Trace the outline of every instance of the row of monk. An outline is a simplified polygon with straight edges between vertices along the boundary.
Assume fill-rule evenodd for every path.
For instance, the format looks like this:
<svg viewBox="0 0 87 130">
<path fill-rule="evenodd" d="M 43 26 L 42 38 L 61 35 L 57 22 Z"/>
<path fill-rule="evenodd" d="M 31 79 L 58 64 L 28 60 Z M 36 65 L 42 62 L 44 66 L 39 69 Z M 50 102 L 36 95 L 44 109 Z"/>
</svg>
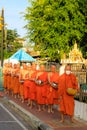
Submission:
<svg viewBox="0 0 87 130">
<path fill-rule="evenodd" d="M 22 66 L 21 68 L 20 65 L 21 64 L 14 64 L 12 67 L 12 63 L 5 63 L 3 67 L 4 83 L 4 89 L 6 93 L 11 94 L 16 98 L 19 98 L 23 103 L 26 99 L 27 100 L 27 104 L 32 108 L 35 103 L 38 107 L 38 111 L 44 110 L 46 105 L 47 106 L 48 106 L 47 110 L 49 113 L 53 113 L 53 105 L 55 104 L 59 105 L 59 110 L 61 113 L 61 122 L 65 121 L 64 120 L 64 115 L 69 115 L 71 120 L 72 121 L 73 121 L 74 107 L 74 96 L 68 95 L 66 91 L 66 88 L 74 88 L 78 90 L 79 90 L 78 83 L 74 74 L 72 73 L 71 72 L 71 67 L 70 65 L 66 65 L 64 73 L 61 75 L 56 71 L 56 67 L 55 65 L 51 65 L 50 70 L 52 71 L 48 72 L 46 71 L 44 65 L 40 65 L 40 69 L 38 71 L 36 68 L 36 64 L 34 63 L 25 65 L 27 64 L 23 63 Z"/>
</svg>

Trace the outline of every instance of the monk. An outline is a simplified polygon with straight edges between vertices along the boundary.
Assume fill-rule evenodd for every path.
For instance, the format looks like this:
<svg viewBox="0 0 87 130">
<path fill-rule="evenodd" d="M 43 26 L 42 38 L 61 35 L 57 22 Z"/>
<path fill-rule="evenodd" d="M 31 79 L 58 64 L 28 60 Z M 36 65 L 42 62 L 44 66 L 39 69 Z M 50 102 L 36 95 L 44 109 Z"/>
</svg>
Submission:
<svg viewBox="0 0 87 130">
<path fill-rule="evenodd" d="M 25 92 L 24 86 L 24 82 L 29 79 L 28 75 L 29 77 L 29 73 L 27 69 L 27 65 L 24 63 L 23 62 L 22 67 L 23 67 L 20 71 L 19 79 L 20 83 L 19 94 L 20 92 L 20 99 L 22 102 L 23 104 L 25 97 L 24 95 L 26 94 L 24 94 Z M 22 81 L 23 81 L 23 82 L 22 83 Z"/>
<path fill-rule="evenodd" d="M 53 105 L 56 104 L 58 105 L 58 94 L 57 96 L 58 90 L 58 83 L 59 75 L 57 71 L 56 70 L 56 66 L 55 65 L 51 65 L 51 70 L 48 74 L 48 84 L 49 82 L 47 89 L 47 99 L 48 109 L 48 113 L 54 113 L 53 109 Z M 56 86 L 57 87 L 54 86 L 55 84 Z"/>
<path fill-rule="evenodd" d="M 29 63 L 27 64 L 26 73 L 26 78 L 24 82 L 24 99 L 27 100 L 28 100 L 29 94 L 29 75 L 31 68 L 31 64 Z"/>
<path fill-rule="evenodd" d="M 40 69 L 36 76 L 36 85 L 37 83 L 36 88 L 36 99 L 38 106 L 38 111 L 45 110 L 46 101 L 47 93 L 47 73 L 45 69 L 45 67 L 46 66 L 42 65 L 41 64 Z M 39 81 L 42 81 L 42 83 L 37 82 Z"/>
<path fill-rule="evenodd" d="M 29 72 L 29 84 L 28 91 L 29 89 L 28 93 L 29 91 L 28 98 L 28 104 L 30 108 L 34 108 L 33 107 L 36 102 L 36 86 L 35 81 L 37 72 L 36 67 L 36 63 L 32 63 L 31 70 Z"/>
<path fill-rule="evenodd" d="M 14 93 L 14 88 L 16 85 L 15 76 L 16 64 L 14 64 L 12 66 L 11 73 L 11 77 L 10 86 L 11 94 L 13 97 Z"/>
<path fill-rule="evenodd" d="M 78 87 L 79 89 L 78 84 L 76 78 L 76 76 L 72 73 L 71 72 L 71 67 L 69 64 L 65 66 L 65 70 L 64 74 L 62 74 L 59 78 L 58 84 L 59 82 L 58 89 L 58 98 L 60 102 L 60 105 L 59 110 L 61 113 L 61 118 L 60 122 L 64 122 L 64 116 L 67 115 L 70 117 L 70 121 L 73 122 L 74 122 L 73 116 L 74 114 L 74 96 L 68 95 L 66 91 L 67 88 L 73 88 L 77 89 L 78 92 Z"/>
<path fill-rule="evenodd" d="M 19 97 L 19 92 L 20 84 L 19 80 L 20 70 L 20 63 L 18 63 L 17 66 L 16 76 L 17 80 L 16 79 L 17 83 L 16 93 L 16 97 L 20 98 Z"/>
<path fill-rule="evenodd" d="M 7 70 L 7 89 L 9 95 L 11 91 L 11 75 L 12 67 L 12 63 L 10 63 L 12 62 L 8 63 Z"/>
<path fill-rule="evenodd" d="M 14 68 L 13 73 L 14 73 L 12 77 L 13 77 L 13 86 L 12 84 L 13 88 L 13 94 L 15 98 L 19 97 L 19 81 L 20 67 L 20 63 L 16 63 L 18 64 L 14 64 Z M 15 85 L 14 86 L 14 84 L 15 84 Z"/>
</svg>

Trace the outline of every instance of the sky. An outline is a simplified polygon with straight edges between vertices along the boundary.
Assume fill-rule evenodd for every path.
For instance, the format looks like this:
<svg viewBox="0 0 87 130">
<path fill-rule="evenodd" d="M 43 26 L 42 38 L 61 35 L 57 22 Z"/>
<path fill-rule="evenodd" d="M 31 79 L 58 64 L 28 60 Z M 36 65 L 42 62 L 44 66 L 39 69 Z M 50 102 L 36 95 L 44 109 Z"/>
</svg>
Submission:
<svg viewBox="0 0 87 130">
<path fill-rule="evenodd" d="M 7 25 L 7 29 L 12 29 L 12 30 L 16 29 L 18 33 L 20 36 L 20 37 L 24 37 L 26 33 L 26 30 L 24 29 L 23 28 L 24 25 L 26 25 L 26 21 L 24 21 L 24 19 L 22 15 L 22 14 L 19 13 L 24 12 L 25 12 L 25 10 L 29 5 L 29 4 L 28 0 L 0 0 L 0 13 L 3 7 L 4 9 L 4 14 L 5 22 Z"/>
</svg>

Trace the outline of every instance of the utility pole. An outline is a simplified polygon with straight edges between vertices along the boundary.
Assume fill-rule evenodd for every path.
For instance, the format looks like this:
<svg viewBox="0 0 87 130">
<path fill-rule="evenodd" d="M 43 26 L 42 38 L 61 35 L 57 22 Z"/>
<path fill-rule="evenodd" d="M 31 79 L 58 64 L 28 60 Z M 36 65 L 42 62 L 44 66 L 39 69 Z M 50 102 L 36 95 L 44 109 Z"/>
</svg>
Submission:
<svg viewBox="0 0 87 130">
<path fill-rule="evenodd" d="M 3 67 L 4 54 L 3 45 L 4 47 L 4 9 L 2 7 L 1 14 L 2 20 L 1 21 L 2 27 L 1 32 L 2 36 L 1 45 L 1 66 Z"/>
</svg>

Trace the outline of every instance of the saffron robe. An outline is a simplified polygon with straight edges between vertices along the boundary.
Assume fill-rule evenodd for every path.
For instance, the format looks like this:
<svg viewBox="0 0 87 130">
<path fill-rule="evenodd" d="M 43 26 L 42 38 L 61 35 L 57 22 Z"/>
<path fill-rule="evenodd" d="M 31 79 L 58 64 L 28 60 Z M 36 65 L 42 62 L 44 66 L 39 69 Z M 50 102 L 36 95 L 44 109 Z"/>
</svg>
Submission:
<svg viewBox="0 0 87 130">
<path fill-rule="evenodd" d="M 36 86 L 35 82 L 37 71 L 35 69 L 32 73 L 31 75 L 30 73 L 29 86 L 29 97 L 27 97 L 31 100 L 35 100 L 36 102 Z"/>
<path fill-rule="evenodd" d="M 73 74 L 72 73 L 68 75 L 64 73 L 64 74 L 60 76 L 59 80 L 58 84 L 59 82 L 59 84 L 58 88 L 59 86 L 58 91 L 58 97 L 60 101 L 60 107 L 59 108 L 61 112 L 67 115 L 72 116 L 73 116 L 74 112 L 74 96 L 71 96 L 67 94 L 66 89 L 69 88 L 76 88 L 78 91 L 78 84 L 76 78 L 77 77 Z"/>
<path fill-rule="evenodd" d="M 20 76 L 19 80 L 24 80 L 24 83 L 20 83 L 20 90 L 19 88 L 20 96 L 21 96 L 25 99 L 27 99 L 27 91 L 26 90 L 28 77 L 29 73 L 28 70 L 24 69 L 20 71 L 20 75 L 19 78 Z"/>
<path fill-rule="evenodd" d="M 47 104 L 58 104 L 58 89 L 53 88 L 50 84 L 48 84 L 47 91 Z M 58 83 L 59 75 L 57 72 L 49 72 L 48 76 L 49 74 L 49 79 L 47 80 L 51 83 L 53 82 Z M 50 80 L 51 81 L 49 81 L 49 80 Z"/>
<path fill-rule="evenodd" d="M 36 87 L 36 99 L 38 104 L 46 104 L 47 90 L 47 72 L 41 72 L 43 73 L 39 72 L 42 73 L 38 76 L 38 80 L 42 80 L 43 82 L 43 84 L 42 85 L 38 85 L 37 83 Z"/>
</svg>

